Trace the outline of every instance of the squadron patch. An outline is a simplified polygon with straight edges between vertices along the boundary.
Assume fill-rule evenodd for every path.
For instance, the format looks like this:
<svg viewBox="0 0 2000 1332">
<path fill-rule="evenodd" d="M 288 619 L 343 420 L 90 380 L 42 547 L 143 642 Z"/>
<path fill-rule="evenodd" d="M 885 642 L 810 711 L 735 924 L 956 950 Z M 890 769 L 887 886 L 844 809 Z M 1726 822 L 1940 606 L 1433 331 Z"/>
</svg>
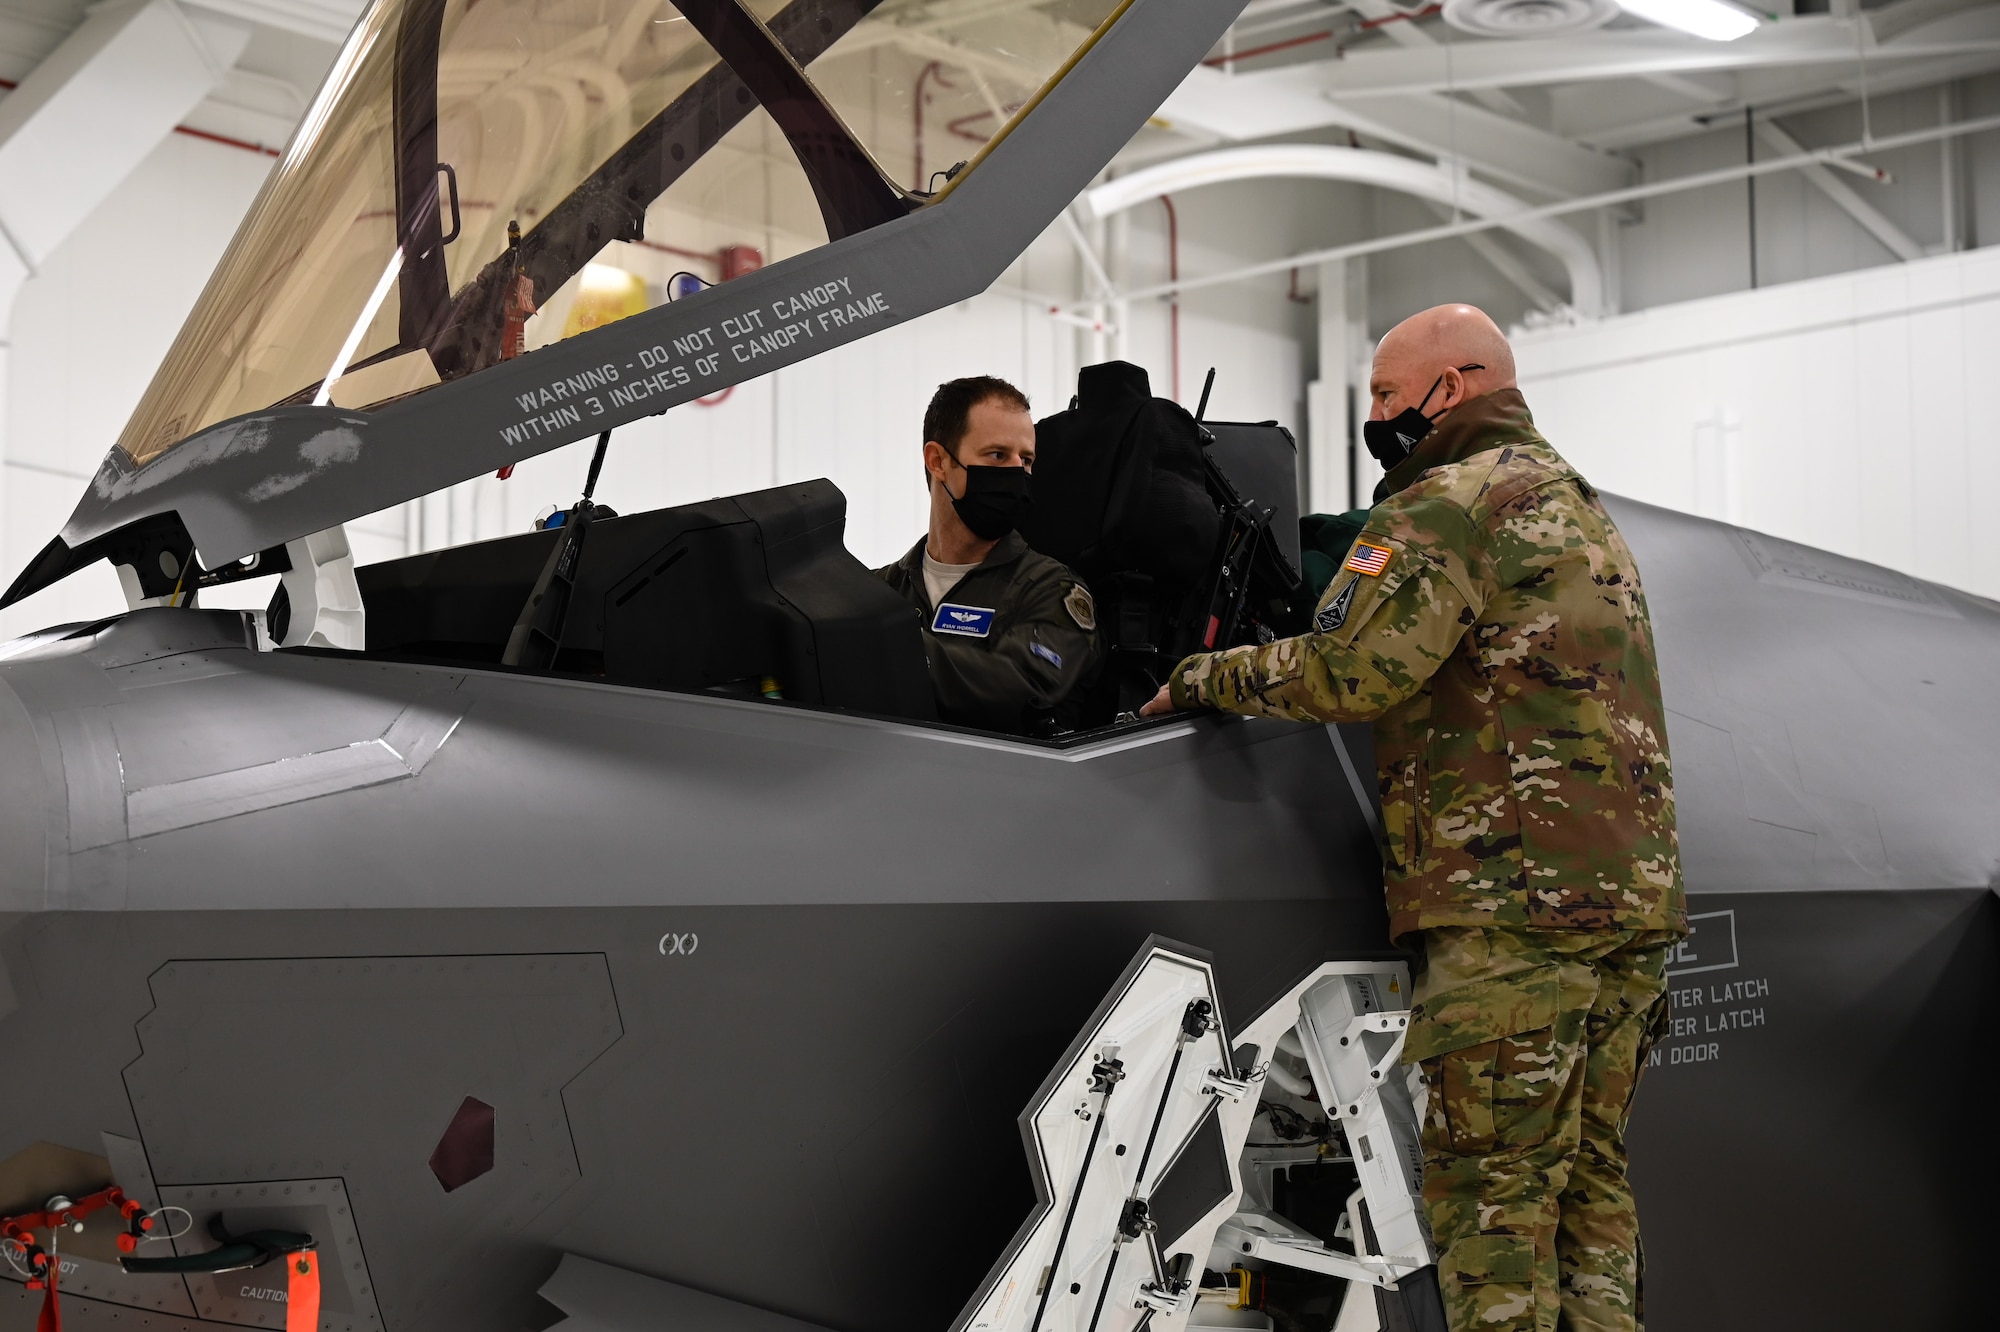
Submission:
<svg viewBox="0 0 2000 1332">
<path fill-rule="evenodd" d="M 1359 584 L 1359 578 L 1349 581 L 1330 603 L 1315 614 L 1313 622 L 1316 631 L 1329 634 L 1343 626 L 1353 603 L 1355 591 Z"/>
<path fill-rule="evenodd" d="M 1391 548 L 1357 539 L 1342 567 L 1369 576 L 1379 576 L 1387 566 L 1394 553 Z"/>
<path fill-rule="evenodd" d="M 1087 632 L 1094 631 L 1096 622 L 1093 601 L 1087 589 L 1080 583 L 1074 585 L 1064 600 L 1063 605 L 1078 627 Z"/>
</svg>

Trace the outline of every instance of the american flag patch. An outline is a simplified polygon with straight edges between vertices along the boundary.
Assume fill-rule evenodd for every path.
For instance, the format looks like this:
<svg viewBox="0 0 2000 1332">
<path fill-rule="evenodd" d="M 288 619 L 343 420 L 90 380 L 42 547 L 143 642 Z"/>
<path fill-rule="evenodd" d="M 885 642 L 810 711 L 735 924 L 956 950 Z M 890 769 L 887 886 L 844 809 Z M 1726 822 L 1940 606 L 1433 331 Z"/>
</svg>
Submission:
<svg viewBox="0 0 2000 1332">
<path fill-rule="evenodd" d="M 1343 567 L 1367 576 L 1378 576 L 1384 571 L 1393 554 L 1392 549 L 1363 541 L 1356 541 Z"/>
</svg>

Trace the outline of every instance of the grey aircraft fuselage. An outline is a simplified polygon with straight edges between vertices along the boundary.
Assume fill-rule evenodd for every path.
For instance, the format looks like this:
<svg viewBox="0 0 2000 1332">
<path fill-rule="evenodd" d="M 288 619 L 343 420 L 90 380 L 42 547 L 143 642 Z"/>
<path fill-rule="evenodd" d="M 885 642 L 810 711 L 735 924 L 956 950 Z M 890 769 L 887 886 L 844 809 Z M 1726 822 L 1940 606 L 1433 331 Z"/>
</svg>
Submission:
<svg viewBox="0 0 2000 1332">
<path fill-rule="evenodd" d="M 1366 732 L 1199 716 L 1112 732 L 1066 747 L 793 706 L 320 652 L 255 652 L 235 614 L 157 609 L 11 649 L 0 685 L 0 1160 L 41 1140 L 96 1153 L 102 1133 L 137 1142 L 162 1202 L 314 1196 L 335 1236 L 327 1309 L 394 1332 L 543 1326 L 534 1292 L 568 1251 L 848 1332 L 943 1332 L 1034 1202 L 1014 1118 L 1137 946 L 1156 933 L 1212 953 L 1230 1020 L 1245 1021 L 1316 962 L 1386 953 Z M 1614 501 L 1645 576 L 1660 648 L 1695 934 L 1676 961 L 1676 1027 L 1655 1054 L 1633 1133 L 1654 1327 L 1967 1327 L 1996 1170 L 1968 1130 L 1994 1089 L 1981 1049 L 1995 1018 L 2000 712 L 1992 697 L 2000 609 L 1981 599 L 1716 523 Z M 147 1286 L 148 1329 L 283 1325 L 249 1274 Z M 494 1107 L 494 1166 L 448 1192 L 428 1162 L 466 1097 Z M 79 1326 L 111 1326 L 86 1267 L 64 1302 Z M 0 1329 L 28 1329 L 40 1297 L 0 1286 Z"/>
</svg>

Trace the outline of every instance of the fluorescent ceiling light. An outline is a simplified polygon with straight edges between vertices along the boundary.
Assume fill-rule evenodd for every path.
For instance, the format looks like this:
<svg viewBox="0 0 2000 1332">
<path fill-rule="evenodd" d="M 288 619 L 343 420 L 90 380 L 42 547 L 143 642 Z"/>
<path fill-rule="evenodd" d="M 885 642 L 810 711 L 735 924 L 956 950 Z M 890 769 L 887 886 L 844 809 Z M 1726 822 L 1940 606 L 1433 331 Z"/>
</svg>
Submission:
<svg viewBox="0 0 2000 1332">
<path fill-rule="evenodd" d="M 1733 41 L 1753 31 L 1758 25 L 1756 19 L 1746 12 L 1720 0 L 1618 0 L 1624 10 L 1655 23 L 1713 41 Z"/>
</svg>

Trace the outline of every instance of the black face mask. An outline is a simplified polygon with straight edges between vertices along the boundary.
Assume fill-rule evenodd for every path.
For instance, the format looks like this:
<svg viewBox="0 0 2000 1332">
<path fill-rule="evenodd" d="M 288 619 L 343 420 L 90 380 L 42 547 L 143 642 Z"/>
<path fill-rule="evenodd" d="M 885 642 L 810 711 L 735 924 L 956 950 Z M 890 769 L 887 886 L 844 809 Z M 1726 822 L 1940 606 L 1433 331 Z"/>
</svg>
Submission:
<svg viewBox="0 0 2000 1332">
<path fill-rule="evenodd" d="M 983 540 L 998 540 L 1014 530 L 1032 507 L 1031 473 L 1023 467 L 977 465 L 968 467 L 960 463 L 966 477 L 965 494 L 952 500 L 953 508 L 969 530 Z"/>
<path fill-rule="evenodd" d="M 1411 455 L 1417 446 L 1433 430 L 1435 419 L 1424 414 L 1423 410 L 1442 382 L 1442 373 L 1426 393 L 1417 407 L 1407 408 L 1395 417 L 1385 421 L 1370 420 L 1363 423 L 1363 436 L 1366 447 L 1385 470 L 1391 470 Z M 1486 368 L 1480 364 L 1457 367 L 1463 373 Z"/>
</svg>

